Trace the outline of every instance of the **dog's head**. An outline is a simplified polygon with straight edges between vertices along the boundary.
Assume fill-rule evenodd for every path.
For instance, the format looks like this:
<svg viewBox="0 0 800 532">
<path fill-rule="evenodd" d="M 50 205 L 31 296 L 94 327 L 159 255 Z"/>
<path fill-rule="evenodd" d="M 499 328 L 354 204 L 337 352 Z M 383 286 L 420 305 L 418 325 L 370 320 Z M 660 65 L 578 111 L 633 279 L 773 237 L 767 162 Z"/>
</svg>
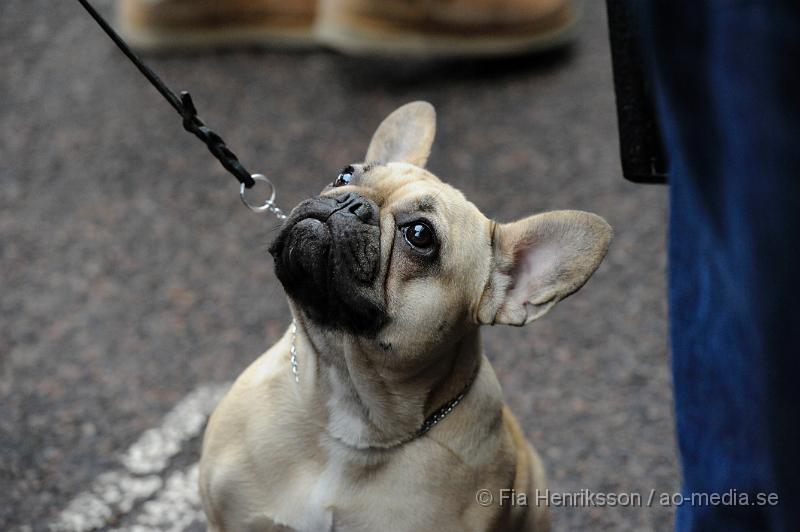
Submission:
<svg viewBox="0 0 800 532">
<path fill-rule="evenodd" d="M 504 225 L 488 219 L 458 191 L 424 169 L 435 134 L 435 111 L 430 104 L 415 101 L 396 110 L 383 121 L 372 138 L 364 163 L 349 165 L 318 196 L 303 202 L 292 211 L 270 250 L 275 260 L 276 273 L 296 307 L 303 312 L 312 326 L 343 333 L 404 356 L 431 352 L 471 326 L 500 323 L 522 325 L 542 316 L 557 302 L 578 290 L 600 264 L 611 238 L 611 228 L 600 216 L 578 211 L 547 212 Z"/>
</svg>

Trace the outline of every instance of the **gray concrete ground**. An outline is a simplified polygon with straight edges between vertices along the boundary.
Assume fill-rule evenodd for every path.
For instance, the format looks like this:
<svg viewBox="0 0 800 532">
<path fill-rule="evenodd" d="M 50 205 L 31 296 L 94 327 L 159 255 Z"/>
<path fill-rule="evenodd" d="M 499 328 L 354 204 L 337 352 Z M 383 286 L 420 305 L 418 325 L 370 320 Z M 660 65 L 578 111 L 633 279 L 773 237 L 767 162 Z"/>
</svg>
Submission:
<svg viewBox="0 0 800 532">
<path fill-rule="evenodd" d="M 197 141 L 181 131 L 180 121 L 73 2 L 5 0 L 0 19 L 0 173 L 0 269 L 2 277 L 0 345 L 0 529 L 44 529 L 76 510 L 78 517 L 61 528 L 86 529 L 90 515 L 100 528 L 158 530 L 198 528 L 192 477 L 203 416 L 215 399 L 213 383 L 226 383 L 277 338 L 288 324 L 288 310 L 265 249 L 276 229 L 275 219 L 253 215 L 240 205 L 235 184 Z M 545 460 L 553 492 L 641 493 L 643 507 L 574 506 L 554 508 L 556 530 L 669 530 L 673 509 L 647 504 L 649 495 L 673 492 L 678 486 L 666 341 L 665 268 L 666 189 L 632 185 L 621 179 L 603 3 L 587 1 L 576 44 L 568 53 L 476 64 L 361 61 L 322 51 L 288 53 L 248 51 L 152 58 L 150 64 L 176 88 L 190 88 L 205 120 L 222 134 L 251 170 L 267 173 L 277 182 L 280 205 L 288 207 L 317 192 L 344 164 L 361 159 L 371 132 L 385 114 L 401 103 L 422 98 L 436 104 L 441 125 L 430 168 L 465 192 L 485 213 L 505 221 L 554 207 L 584 209 L 606 216 L 617 232 L 607 260 L 587 286 L 539 322 L 525 328 L 487 329 L 484 342 L 512 407 Z"/>
</svg>

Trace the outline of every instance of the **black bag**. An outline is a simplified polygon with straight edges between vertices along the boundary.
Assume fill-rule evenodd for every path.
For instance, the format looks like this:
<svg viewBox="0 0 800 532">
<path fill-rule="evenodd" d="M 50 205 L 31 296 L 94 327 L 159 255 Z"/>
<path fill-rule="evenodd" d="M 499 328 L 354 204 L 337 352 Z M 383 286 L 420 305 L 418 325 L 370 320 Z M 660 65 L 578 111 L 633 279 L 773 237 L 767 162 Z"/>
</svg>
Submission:
<svg viewBox="0 0 800 532">
<path fill-rule="evenodd" d="M 668 162 L 664 151 L 656 115 L 652 91 L 644 70 L 639 31 L 635 15 L 631 12 L 628 2 L 638 0 L 607 0 L 607 9 L 617 111 L 622 170 L 625 178 L 635 183 L 667 183 Z"/>
</svg>

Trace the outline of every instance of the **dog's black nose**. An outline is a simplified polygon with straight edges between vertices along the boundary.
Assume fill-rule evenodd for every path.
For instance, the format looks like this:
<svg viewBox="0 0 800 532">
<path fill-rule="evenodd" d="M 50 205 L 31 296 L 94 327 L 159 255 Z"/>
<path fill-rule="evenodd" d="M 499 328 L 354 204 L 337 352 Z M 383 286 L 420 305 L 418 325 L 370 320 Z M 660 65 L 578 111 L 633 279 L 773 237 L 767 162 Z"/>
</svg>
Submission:
<svg viewBox="0 0 800 532">
<path fill-rule="evenodd" d="M 337 202 L 341 205 L 340 211 L 345 211 L 357 217 L 361 222 L 373 225 L 379 225 L 378 215 L 379 209 L 375 203 L 359 194 L 351 192 L 336 197 Z"/>
</svg>

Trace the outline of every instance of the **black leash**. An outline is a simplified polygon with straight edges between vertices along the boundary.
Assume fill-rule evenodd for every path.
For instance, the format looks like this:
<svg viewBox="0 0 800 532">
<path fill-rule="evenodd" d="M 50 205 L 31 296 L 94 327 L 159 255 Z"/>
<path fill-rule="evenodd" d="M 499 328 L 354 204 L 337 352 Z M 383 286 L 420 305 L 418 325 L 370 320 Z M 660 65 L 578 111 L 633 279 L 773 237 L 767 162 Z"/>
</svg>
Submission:
<svg viewBox="0 0 800 532">
<path fill-rule="evenodd" d="M 109 37 L 113 40 L 116 45 L 182 117 L 184 129 L 194 135 L 205 143 L 211 153 L 219 160 L 223 167 L 235 177 L 243 185 L 240 194 L 245 204 L 253 210 L 259 210 L 252 207 L 244 200 L 243 189 L 252 187 L 255 183 L 253 175 L 245 169 L 236 156 L 226 145 L 220 136 L 207 127 L 199 117 L 189 92 L 183 90 L 179 97 L 154 73 L 90 4 L 87 0 L 78 0 L 81 4 Z M 272 204 L 270 199 L 263 210 L 272 210 L 267 204 Z M 272 199 L 274 199 L 274 188 L 272 188 Z M 263 178 L 270 185 L 269 181 Z"/>
</svg>

